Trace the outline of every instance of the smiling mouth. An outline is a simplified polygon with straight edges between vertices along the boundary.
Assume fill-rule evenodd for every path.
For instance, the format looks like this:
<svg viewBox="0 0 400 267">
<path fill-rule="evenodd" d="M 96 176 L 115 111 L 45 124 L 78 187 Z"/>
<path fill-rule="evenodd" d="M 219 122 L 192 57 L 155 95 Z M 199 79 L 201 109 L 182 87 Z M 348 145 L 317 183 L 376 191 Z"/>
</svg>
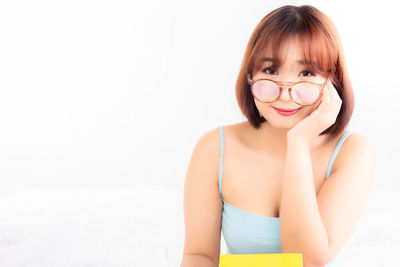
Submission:
<svg viewBox="0 0 400 267">
<path fill-rule="evenodd" d="M 299 110 L 301 108 L 293 109 L 283 109 L 274 107 L 275 109 L 285 112 L 291 112 Z"/>
<path fill-rule="evenodd" d="M 292 111 L 285 111 L 274 107 L 275 111 L 279 114 L 283 116 L 291 116 L 298 113 L 298 111 L 302 108 L 294 109 L 290 110 Z"/>
</svg>

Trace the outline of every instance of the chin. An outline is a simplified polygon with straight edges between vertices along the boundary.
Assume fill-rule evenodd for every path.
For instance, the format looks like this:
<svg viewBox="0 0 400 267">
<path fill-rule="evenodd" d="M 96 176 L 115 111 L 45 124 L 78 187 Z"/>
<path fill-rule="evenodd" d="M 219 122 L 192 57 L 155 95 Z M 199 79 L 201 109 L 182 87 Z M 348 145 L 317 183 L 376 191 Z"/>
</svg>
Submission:
<svg viewBox="0 0 400 267">
<path fill-rule="evenodd" d="M 274 118 L 267 119 L 270 125 L 277 128 L 288 129 L 288 130 L 294 127 L 301 119 L 295 118 L 285 118 L 281 119 L 277 118 L 274 117 Z"/>
<path fill-rule="evenodd" d="M 269 121 L 271 125 L 277 128 L 291 129 L 292 128 L 299 122 L 309 115 L 307 114 L 312 112 L 312 110 L 309 112 L 305 111 L 301 112 L 302 110 L 295 114 L 291 116 L 283 116 L 279 114 L 274 110 L 271 110 L 274 112 L 267 114 L 269 115 L 267 120 Z M 306 112 L 306 114 L 303 113 Z"/>
</svg>

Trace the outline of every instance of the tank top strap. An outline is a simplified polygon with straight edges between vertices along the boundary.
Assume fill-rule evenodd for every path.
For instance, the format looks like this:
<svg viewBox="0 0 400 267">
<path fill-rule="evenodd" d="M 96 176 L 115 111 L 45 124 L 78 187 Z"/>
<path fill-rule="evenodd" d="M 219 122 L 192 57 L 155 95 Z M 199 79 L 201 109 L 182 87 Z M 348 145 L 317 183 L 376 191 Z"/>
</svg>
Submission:
<svg viewBox="0 0 400 267">
<path fill-rule="evenodd" d="M 351 131 L 347 131 L 341 138 L 337 145 L 336 146 L 333 155 L 332 155 L 329 163 L 327 172 L 326 177 L 326 179 L 330 176 L 331 170 L 335 159 L 342 145 L 345 140 L 351 133 Z"/>
<path fill-rule="evenodd" d="M 221 126 L 219 127 L 220 139 L 220 156 L 219 173 L 219 190 L 221 197 L 221 199 L 223 199 L 222 194 L 222 177 L 223 171 L 222 164 L 223 160 L 224 142 L 224 138 L 223 127 Z"/>
</svg>

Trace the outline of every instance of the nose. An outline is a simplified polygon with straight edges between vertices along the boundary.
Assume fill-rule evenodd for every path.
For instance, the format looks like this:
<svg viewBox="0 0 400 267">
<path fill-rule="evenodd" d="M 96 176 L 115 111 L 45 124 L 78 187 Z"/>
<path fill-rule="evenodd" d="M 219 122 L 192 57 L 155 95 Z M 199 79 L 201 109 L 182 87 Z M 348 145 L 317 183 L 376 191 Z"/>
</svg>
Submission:
<svg viewBox="0 0 400 267">
<path fill-rule="evenodd" d="M 290 101 L 291 99 L 289 92 L 289 86 L 285 85 L 281 85 L 283 86 L 280 86 L 281 90 L 281 94 L 279 98 L 280 100 L 285 101 Z"/>
</svg>

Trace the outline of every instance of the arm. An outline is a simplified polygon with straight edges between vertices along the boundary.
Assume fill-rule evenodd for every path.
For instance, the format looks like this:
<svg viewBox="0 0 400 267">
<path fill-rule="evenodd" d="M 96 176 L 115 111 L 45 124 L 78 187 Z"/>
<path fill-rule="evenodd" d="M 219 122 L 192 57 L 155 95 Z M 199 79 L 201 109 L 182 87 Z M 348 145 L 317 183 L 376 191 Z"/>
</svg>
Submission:
<svg viewBox="0 0 400 267">
<path fill-rule="evenodd" d="M 281 240 L 282 252 L 297 252 L 303 254 L 304 266 L 323 266 L 335 258 L 353 231 L 365 205 L 370 191 L 375 163 L 375 152 L 373 146 L 364 136 L 353 133 L 343 144 L 335 162 L 337 168 L 324 183 L 316 196 L 310 153 L 307 143 L 302 141 L 288 138 L 285 164 L 284 168 L 282 192 L 280 209 L 281 227 Z"/>
<path fill-rule="evenodd" d="M 197 254 L 185 254 L 187 255 L 183 255 L 182 261 L 180 267 L 218 267 L 218 263 L 214 262 L 212 259 L 205 255 Z"/>
<path fill-rule="evenodd" d="M 220 147 L 219 140 L 219 129 L 217 128 L 208 132 L 201 137 L 193 150 L 186 176 L 184 187 L 184 211 L 185 237 L 184 248 L 181 267 L 217 267 L 219 263 L 220 248 L 222 200 L 219 191 L 218 182 L 219 160 Z"/>
<path fill-rule="evenodd" d="M 281 235 L 281 244 L 283 253 L 292 252 L 298 252 L 303 254 L 303 259 L 304 263 L 318 260 L 319 255 L 323 254 L 328 248 L 328 238 L 327 233 L 318 209 L 311 159 L 308 144 L 303 142 L 293 141 L 289 139 L 287 142 L 287 148 L 284 169 L 280 209 Z"/>
</svg>

